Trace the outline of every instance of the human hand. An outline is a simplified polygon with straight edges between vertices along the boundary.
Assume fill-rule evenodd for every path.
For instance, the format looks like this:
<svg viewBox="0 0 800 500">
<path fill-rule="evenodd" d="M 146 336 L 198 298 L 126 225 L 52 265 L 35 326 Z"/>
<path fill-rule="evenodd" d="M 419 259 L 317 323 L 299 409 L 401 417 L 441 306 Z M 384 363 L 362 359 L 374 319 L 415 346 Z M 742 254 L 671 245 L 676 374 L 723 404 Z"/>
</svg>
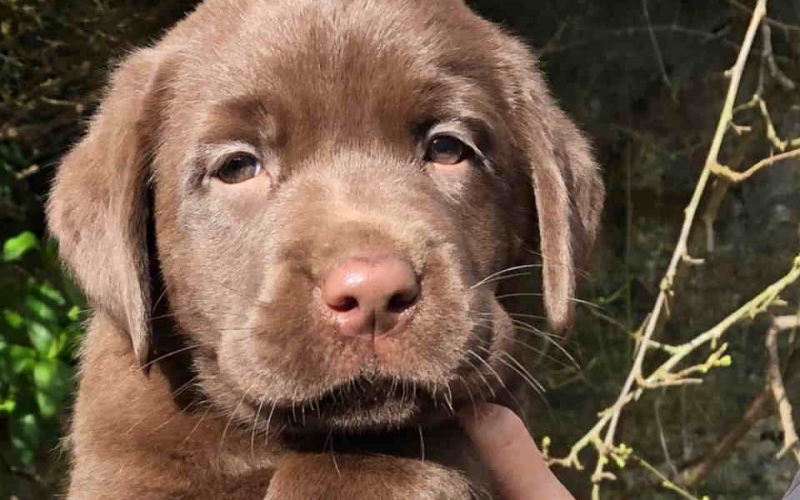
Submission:
<svg viewBox="0 0 800 500">
<path fill-rule="evenodd" d="M 478 450 L 482 460 L 486 464 L 497 484 L 504 500 L 575 500 L 572 496 L 549 469 L 541 453 L 521 420 L 510 410 L 502 406 L 491 404 L 482 404 L 477 409 L 477 413 L 471 408 L 461 414 L 460 419 L 463 427 Z"/>
</svg>

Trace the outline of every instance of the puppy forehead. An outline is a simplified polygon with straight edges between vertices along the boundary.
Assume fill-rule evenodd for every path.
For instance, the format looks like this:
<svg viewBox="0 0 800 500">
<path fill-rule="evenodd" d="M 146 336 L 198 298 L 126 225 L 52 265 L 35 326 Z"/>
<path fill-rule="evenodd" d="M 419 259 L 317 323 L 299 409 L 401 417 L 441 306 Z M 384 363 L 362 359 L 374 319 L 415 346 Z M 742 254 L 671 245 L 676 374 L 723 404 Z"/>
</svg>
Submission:
<svg viewBox="0 0 800 500">
<path fill-rule="evenodd" d="M 340 0 L 284 2 L 244 1 L 239 4 L 219 0 L 212 6 L 217 10 L 212 29 L 205 29 L 182 40 L 180 29 L 172 38 L 179 40 L 178 49 L 181 69 L 174 81 L 180 96 L 188 96 L 199 102 L 258 95 L 274 99 L 292 97 L 292 107 L 301 111 L 304 105 L 315 110 L 337 107 L 343 97 L 356 97 L 362 108 L 369 107 L 370 101 L 404 98 L 419 101 L 419 97 L 444 76 L 459 76 L 484 86 L 490 81 L 490 69 L 498 64 L 489 56 L 500 44 L 486 24 L 459 2 L 424 2 L 413 0 L 388 0 L 356 1 Z"/>
</svg>

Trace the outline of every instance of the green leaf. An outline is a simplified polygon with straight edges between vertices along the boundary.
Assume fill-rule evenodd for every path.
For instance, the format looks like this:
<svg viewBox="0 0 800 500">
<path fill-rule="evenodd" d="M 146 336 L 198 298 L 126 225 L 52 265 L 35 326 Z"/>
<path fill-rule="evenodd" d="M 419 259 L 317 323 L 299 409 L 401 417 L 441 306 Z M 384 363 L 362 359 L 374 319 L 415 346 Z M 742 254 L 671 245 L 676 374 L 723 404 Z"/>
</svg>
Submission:
<svg viewBox="0 0 800 500">
<path fill-rule="evenodd" d="M 37 417 L 32 414 L 25 414 L 14 417 L 11 422 L 11 439 L 14 452 L 23 464 L 30 464 L 33 460 L 41 440 L 41 436 L 40 429 Z"/>
<path fill-rule="evenodd" d="M 21 315 L 14 311 L 10 310 L 3 310 L 3 316 L 5 320 L 12 329 L 18 329 L 24 326 L 24 319 Z"/>
<path fill-rule="evenodd" d="M 30 348 L 18 345 L 12 345 L 9 350 L 9 355 L 11 359 L 13 372 L 18 375 L 26 371 L 32 370 L 35 365 L 37 357 L 36 351 Z"/>
<path fill-rule="evenodd" d="M 34 380 L 36 387 L 36 400 L 42 415 L 46 417 L 52 417 L 57 411 L 61 404 L 69 393 L 71 386 L 72 371 L 69 366 L 57 359 L 51 359 L 36 363 L 34 370 Z"/>
<path fill-rule="evenodd" d="M 52 359 L 56 358 L 60 355 L 66 344 L 68 340 L 67 337 L 69 331 L 61 331 L 54 337 L 54 341 L 50 345 L 50 347 L 46 356 L 47 358 Z"/>
<path fill-rule="evenodd" d="M 38 290 L 41 295 L 49 299 L 57 305 L 62 306 L 66 304 L 66 302 L 62 294 L 49 283 L 45 282 L 40 285 Z"/>
<path fill-rule="evenodd" d="M 35 398 L 41 414 L 44 418 L 51 418 L 58 412 L 59 404 L 54 397 L 47 393 L 40 391 L 36 391 Z"/>
<path fill-rule="evenodd" d="M 27 308 L 41 320 L 47 323 L 57 323 L 58 317 L 57 313 L 46 303 L 32 296 L 28 296 L 25 301 Z"/>
<path fill-rule="evenodd" d="M 74 322 L 80 320 L 81 310 L 77 305 L 71 307 L 67 313 L 67 317 L 70 321 Z"/>
<path fill-rule="evenodd" d="M 29 321 L 27 327 L 28 336 L 31 343 L 38 352 L 45 356 L 48 354 L 53 340 L 53 336 L 50 330 L 38 322 L 33 321 Z"/>
<path fill-rule="evenodd" d="M 7 399 L 1 403 L 0 404 L 0 412 L 7 413 L 12 413 L 16 407 L 16 403 L 14 399 Z"/>
<path fill-rule="evenodd" d="M 3 248 L 3 260 L 6 262 L 12 262 L 18 260 L 28 251 L 37 247 L 38 245 L 38 239 L 35 234 L 29 231 L 24 231 L 18 235 L 7 240 L 6 241 Z"/>
<path fill-rule="evenodd" d="M 63 394 L 69 391 L 70 382 L 72 375 L 72 371 L 70 367 L 63 362 L 57 359 L 55 360 L 48 360 L 37 362 L 34 371 L 34 380 L 37 387 L 57 395 Z"/>
</svg>

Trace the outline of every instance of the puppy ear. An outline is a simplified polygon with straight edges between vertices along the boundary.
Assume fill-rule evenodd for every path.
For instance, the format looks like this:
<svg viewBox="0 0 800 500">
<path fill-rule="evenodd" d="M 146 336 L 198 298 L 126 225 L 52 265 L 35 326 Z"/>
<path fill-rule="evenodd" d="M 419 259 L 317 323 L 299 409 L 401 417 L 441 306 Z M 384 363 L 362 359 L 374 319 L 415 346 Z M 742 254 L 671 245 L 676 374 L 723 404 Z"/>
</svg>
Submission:
<svg viewBox="0 0 800 500">
<path fill-rule="evenodd" d="M 521 122 L 521 147 L 527 157 L 533 184 L 543 265 L 544 302 L 551 328 L 558 330 L 569 327 L 572 322 L 577 271 L 586 265 L 598 230 L 605 192 L 599 170 L 585 138 L 552 98 L 532 56 L 525 49 L 517 66 L 523 69 L 522 82 L 516 96 L 516 109 Z"/>
<path fill-rule="evenodd" d="M 149 288 L 146 232 L 148 203 L 147 196 L 149 146 L 155 126 L 147 112 L 151 108 L 159 58 L 154 50 L 146 49 L 131 55 L 115 73 L 108 92 L 82 141 L 63 159 L 57 173 L 47 206 L 47 215 L 50 231 L 58 239 L 61 256 L 85 292 L 90 303 L 96 311 L 108 314 L 130 336 L 135 354 L 140 363 L 145 363 L 149 353 Z"/>
</svg>

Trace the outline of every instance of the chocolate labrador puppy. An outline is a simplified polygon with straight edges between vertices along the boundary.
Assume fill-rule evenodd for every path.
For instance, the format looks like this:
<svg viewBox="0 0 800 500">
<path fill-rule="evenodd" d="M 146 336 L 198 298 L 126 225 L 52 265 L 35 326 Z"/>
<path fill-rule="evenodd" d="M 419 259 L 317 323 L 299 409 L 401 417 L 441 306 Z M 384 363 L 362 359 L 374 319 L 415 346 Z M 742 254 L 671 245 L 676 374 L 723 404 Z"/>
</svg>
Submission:
<svg viewBox="0 0 800 500">
<path fill-rule="evenodd" d="M 62 161 L 48 207 L 49 222 L 64 258 L 95 310 L 83 345 L 80 384 L 70 441 L 73 458 L 68 500 L 127 499 L 462 499 L 494 495 L 453 415 L 480 399 L 522 403 L 534 384 L 530 332 L 512 317 L 512 296 L 541 299 L 551 332 L 569 325 L 578 269 L 592 245 L 605 192 L 585 139 L 550 97 L 533 56 L 521 42 L 474 14 L 459 0 L 207 0 L 155 45 L 130 54 L 119 67 L 85 138 Z"/>
</svg>

